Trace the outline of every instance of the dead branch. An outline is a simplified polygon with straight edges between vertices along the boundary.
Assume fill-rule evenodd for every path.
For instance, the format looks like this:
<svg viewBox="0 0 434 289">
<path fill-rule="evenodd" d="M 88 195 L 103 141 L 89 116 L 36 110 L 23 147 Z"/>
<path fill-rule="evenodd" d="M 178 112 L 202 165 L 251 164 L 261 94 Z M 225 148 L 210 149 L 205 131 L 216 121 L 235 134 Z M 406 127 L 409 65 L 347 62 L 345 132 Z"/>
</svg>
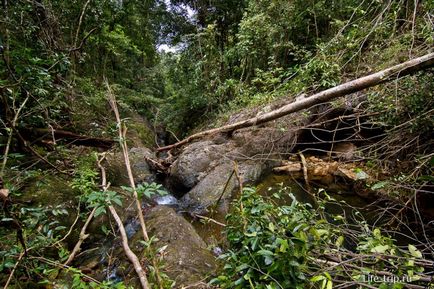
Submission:
<svg viewBox="0 0 434 289">
<path fill-rule="evenodd" d="M 116 100 L 115 96 L 112 92 L 107 80 L 105 80 L 109 96 L 109 101 L 115 115 L 117 123 L 120 142 L 126 167 L 131 188 L 132 188 L 134 198 L 141 227 L 144 239 L 147 243 L 149 241 L 149 237 L 147 231 L 142 210 L 141 205 L 136 188 L 129 157 L 128 146 L 127 147 L 126 136 L 127 130 L 126 126 L 122 123 L 118 109 Z M 152 262 L 155 272 L 157 283 L 159 288 L 163 289 L 162 282 L 157 262 L 155 258 L 152 258 Z"/>
<path fill-rule="evenodd" d="M 307 191 L 308 189 L 309 194 L 312 194 L 312 192 L 309 181 L 307 165 L 306 160 L 302 152 L 299 153 L 299 154 L 302 165 L 302 169 L 304 178 L 306 185 Z"/>
<path fill-rule="evenodd" d="M 57 171 L 62 174 L 71 175 L 71 173 L 62 170 L 56 166 L 38 152 L 28 143 L 17 129 L 14 129 L 18 138 L 29 151 L 35 156 L 50 166 Z"/>
<path fill-rule="evenodd" d="M 193 214 L 193 216 L 198 218 L 201 219 L 202 219 L 208 222 L 211 222 L 223 227 L 226 227 L 226 224 L 220 222 L 212 218 L 197 214 Z"/>
<path fill-rule="evenodd" d="M 213 209 L 217 208 L 217 207 L 222 199 L 232 178 L 235 172 L 235 170 L 232 170 L 232 171 L 229 176 L 221 193 L 214 206 L 213 205 Z"/>
<path fill-rule="evenodd" d="M 90 1 L 91 0 L 88 0 L 84 5 L 82 9 L 81 16 L 80 14 L 78 25 L 76 31 L 74 43 L 73 47 L 77 47 L 78 40 L 80 29 L 81 31 L 81 27 L 83 19 L 84 16 L 88 5 L 89 5 Z"/>
<path fill-rule="evenodd" d="M 7 280 L 3 288 L 6 289 L 7 289 L 17 268 L 19 264 L 22 259 L 26 254 L 26 251 L 22 251 L 24 252 L 21 252 L 14 266 L 11 271 Z"/>
<path fill-rule="evenodd" d="M 105 149 L 111 148 L 115 142 L 115 141 L 108 139 L 94 137 L 82 135 L 68 131 L 56 129 L 48 128 L 28 128 L 24 129 L 20 129 L 25 139 L 32 139 L 47 140 L 52 141 L 54 136 L 56 141 L 61 140 L 65 140 L 71 143 L 71 144 L 84 146 L 97 147 Z"/>
<path fill-rule="evenodd" d="M 17 126 L 20 113 L 25 106 L 30 97 L 30 95 L 28 95 L 18 108 L 15 108 L 15 98 L 13 102 L 14 104 L 14 115 L 13 119 L 11 123 L 11 127 L 9 129 L 8 134 L 8 138 L 6 143 L 5 152 L 4 152 L 2 165 L 0 171 L 0 176 L 1 178 L 4 174 L 4 170 L 5 170 L 8 158 L 9 151 L 12 141 L 13 132 L 16 127 Z M 6 126 L 5 124 L 5 128 L 7 128 Z"/>
<path fill-rule="evenodd" d="M 143 289 L 146 289 L 150 288 L 146 275 L 142 267 L 138 258 L 130 248 L 128 244 L 128 240 L 126 232 L 121 220 L 114 207 L 109 205 L 109 209 L 117 224 L 118 225 L 121 236 L 123 248 L 128 258 L 133 265 L 136 272 L 138 276 Z"/>
<path fill-rule="evenodd" d="M 134 178 L 131 167 L 126 139 L 126 133 L 127 129 L 120 119 L 120 115 L 117 106 L 117 102 L 115 96 L 112 92 L 110 86 L 106 80 L 106 84 L 109 96 L 109 101 L 115 115 L 117 123 L 120 142 L 120 146 L 121 146 L 126 167 L 131 188 L 132 188 L 137 210 L 138 215 L 142 231 L 145 241 L 148 241 L 149 239 L 144 219 L 140 201 L 138 195 L 135 184 Z"/>
<path fill-rule="evenodd" d="M 66 261 L 63 265 L 66 266 L 70 264 L 77 254 L 78 253 L 80 252 L 82 243 L 84 242 L 84 240 L 88 238 L 89 234 L 86 234 L 87 227 L 88 227 L 91 221 L 92 220 L 96 210 L 96 207 L 94 207 L 87 219 L 80 232 L 79 239 L 75 246 L 73 250 Z"/>
<path fill-rule="evenodd" d="M 125 228 L 120 218 L 112 204 L 109 204 L 108 208 L 116 222 L 118 227 L 121 234 L 122 245 L 126 255 L 130 261 L 133 265 L 137 275 L 138 275 L 142 288 L 146 289 L 150 288 L 145 272 L 142 267 L 138 258 L 130 248 L 128 244 L 128 238 L 126 233 Z M 108 188 L 105 168 L 100 164 L 104 158 L 104 155 L 97 163 L 99 168 L 101 172 L 101 184 L 104 191 L 107 191 Z"/>
<path fill-rule="evenodd" d="M 434 66 L 434 53 L 430 53 L 421 57 L 413 59 L 378 72 L 353 80 L 302 99 L 285 105 L 273 111 L 242 121 L 197 133 L 190 136 L 177 143 L 156 149 L 159 151 L 165 151 L 182 146 L 194 140 L 210 135 L 218 133 L 229 132 L 240 129 L 265 123 L 304 109 L 309 108 L 314 105 L 327 102 L 337 98 L 392 80 L 396 79 L 415 72 Z"/>
<path fill-rule="evenodd" d="M 77 47 L 72 48 L 71 47 L 70 52 L 73 52 L 81 50 L 84 45 L 86 41 L 92 34 L 93 33 L 97 30 L 96 26 L 95 28 L 93 28 L 85 35 L 81 41 L 79 46 Z"/>
</svg>

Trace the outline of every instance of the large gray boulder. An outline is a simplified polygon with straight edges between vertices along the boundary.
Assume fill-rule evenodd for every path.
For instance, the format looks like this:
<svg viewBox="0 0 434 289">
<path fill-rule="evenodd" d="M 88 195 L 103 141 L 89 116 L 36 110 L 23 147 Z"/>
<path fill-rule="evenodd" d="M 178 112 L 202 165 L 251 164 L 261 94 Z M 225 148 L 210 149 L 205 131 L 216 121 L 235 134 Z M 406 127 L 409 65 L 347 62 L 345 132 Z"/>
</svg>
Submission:
<svg viewBox="0 0 434 289">
<path fill-rule="evenodd" d="M 243 184 L 255 184 L 269 167 L 286 153 L 292 149 L 291 142 L 294 136 L 292 132 L 287 132 L 268 127 L 256 127 L 237 131 L 230 135 L 217 135 L 207 140 L 200 141 L 187 145 L 171 167 L 169 182 L 171 190 L 182 196 L 180 203 L 181 207 L 187 211 L 194 213 L 204 214 L 210 206 L 218 205 L 225 211 L 225 205 L 233 198 L 233 192 L 237 191 L 239 184 L 236 176 L 232 174 L 234 167 L 234 161 L 236 161 Z"/>
<path fill-rule="evenodd" d="M 180 202 L 182 207 L 187 211 L 200 214 L 206 213 L 208 208 L 215 205 L 221 205 L 231 199 L 234 193 L 239 187 L 239 182 L 235 174 L 233 174 L 234 166 L 233 162 L 223 162 L 211 171 L 191 190 L 181 198 Z M 261 162 L 247 161 L 240 164 L 238 168 L 243 185 L 256 183 L 260 178 L 267 167 L 265 162 Z"/>
<path fill-rule="evenodd" d="M 190 145 L 184 150 L 173 164 L 170 170 L 169 185 L 174 191 L 179 190 L 187 190 L 192 188 L 210 171 L 223 159 L 225 158 L 225 154 L 231 149 L 231 146 L 224 144 L 220 145 L 210 141 L 200 141 Z"/>
<path fill-rule="evenodd" d="M 214 273 L 217 268 L 217 261 L 211 252 L 207 249 L 207 245 L 197 233 L 192 225 L 185 219 L 170 208 L 165 206 L 157 206 L 150 211 L 146 216 L 148 228 L 151 236 L 158 238 L 157 245 L 159 247 L 166 246 L 164 259 L 166 272 L 171 279 L 175 280 L 178 287 L 185 285 L 190 285 L 202 280 Z"/>
</svg>

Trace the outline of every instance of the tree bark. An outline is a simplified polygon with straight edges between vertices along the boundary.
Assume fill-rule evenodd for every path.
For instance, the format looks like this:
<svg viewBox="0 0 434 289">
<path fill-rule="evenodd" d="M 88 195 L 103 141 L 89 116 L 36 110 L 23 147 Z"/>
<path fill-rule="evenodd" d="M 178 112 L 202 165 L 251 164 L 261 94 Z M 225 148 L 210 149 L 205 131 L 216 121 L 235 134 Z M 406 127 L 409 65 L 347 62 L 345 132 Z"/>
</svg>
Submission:
<svg viewBox="0 0 434 289">
<path fill-rule="evenodd" d="M 115 141 L 109 139 L 99 138 L 77 134 L 69 131 L 55 129 L 45 128 L 24 128 L 20 130 L 24 138 L 28 140 L 46 140 L 55 142 L 60 141 L 66 141 L 73 145 L 77 145 L 93 147 L 97 147 L 105 149 L 109 149 L 114 145 Z"/>
<path fill-rule="evenodd" d="M 126 232 L 121 220 L 115 209 L 115 208 L 111 205 L 108 207 L 118 226 L 121 235 L 122 245 L 126 255 L 130 261 L 133 265 L 137 275 L 138 275 L 142 288 L 145 289 L 151 288 L 149 284 L 145 273 L 142 267 L 138 258 L 130 248 L 128 244 L 128 240 Z"/>
<path fill-rule="evenodd" d="M 141 284 L 142 289 L 147 289 L 151 288 L 148 281 L 146 274 L 140 263 L 140 261 L 137 256 L 130 248 L 128 242 L 128 238 L 123 223 L 115 209 L 111 203 L 109 203 L 108 207 L 119 229 L 121 236 L 122 245 L 125 253 L 135 270 Z M 108 191 L 108 187 L 105 168 L 100 164 L 104 160 L 105 156 L 104 156 L 98 160 L 97 164 L 101 172 L 101 185 L 104 191 Z"/>
<path fill-rule="evenodd" d="M 199 138 L 216 133 L 231 132 L 235 130 L 265 123 L 312 106 L 332 100 L 336 98 L 350 94 L 388 81 L 399 78 L 412 73 L 434 66 L 434 53 L 430 53 L 421 57 L 413 59 L 367 76 L 362 77 L 312 95 L 301 100 L 290 103 L 270 112 L 260 115 L 256 117 L 217 128 L 204 131 L 194 134 L 174 144 L 158 148 L 157 151 L 164 151 L 179 147 Z"/>
<path fill-rule="evenodd" d="M 96 210 L 96 207 L 94 207 L 88 217 L 80 232 L 79 237 L 79 239 L 73 249 L 73 250 L 67 260 L 68 261 L 65 261 L 63 265 L 65 266 L 69 265 L 78 253 L 80 252 L 82 243 L 88 238 L 89 234 L 86 234 L 86 231 L 95 214 Z"/>
</svg>

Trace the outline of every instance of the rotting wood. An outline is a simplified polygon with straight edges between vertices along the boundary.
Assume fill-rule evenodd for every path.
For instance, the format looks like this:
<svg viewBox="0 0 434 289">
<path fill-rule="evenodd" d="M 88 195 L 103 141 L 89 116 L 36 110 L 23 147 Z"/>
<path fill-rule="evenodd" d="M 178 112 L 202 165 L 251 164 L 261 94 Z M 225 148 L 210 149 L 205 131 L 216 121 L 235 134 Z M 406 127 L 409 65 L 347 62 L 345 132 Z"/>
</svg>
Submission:
<svg viewBox="0 0 434 289">
<path fill-rule="evenodd" d="M 174 144 L 158 148 L 157 151 L 165 151 L 182 146 L 196 139 L 217 133 L 232 132 L 239 129 L 262 124 L 301 110 L 335 99 L 385 82 L 390 81 L 421 70 L 434 66 L 434 53 L 430 53 L 423 56 L 405 62 L 380 71 L 339 85 L 294 102 L 290 103 L 270 112 L 245 120 L 231 124 L 197 133 L 190 136 Z"/>
<path fill-rule="evenodd" d="M 109 149 L 115 144 L 114 140 L 94 137 L 83 135 L 64 130 L 45 128 L 25 128 L 23 129 L 19 129 L 24 139 L 29 140 L 44 140 L 56 142 L 60 140 L 66 141 L 70 144 L 82 146 L 96 147 L 105 149 Z"/>
<path fill-rule="evenodd" d="M 302 169 L 305 182 L 306 186 L 306 188 L 309 194 L 312 194 L 312 192 L 309 181 L 308 170 L 306 160 L 302 152 L 299 153 L 299 154 L 302 165 Z"/>
</svg>

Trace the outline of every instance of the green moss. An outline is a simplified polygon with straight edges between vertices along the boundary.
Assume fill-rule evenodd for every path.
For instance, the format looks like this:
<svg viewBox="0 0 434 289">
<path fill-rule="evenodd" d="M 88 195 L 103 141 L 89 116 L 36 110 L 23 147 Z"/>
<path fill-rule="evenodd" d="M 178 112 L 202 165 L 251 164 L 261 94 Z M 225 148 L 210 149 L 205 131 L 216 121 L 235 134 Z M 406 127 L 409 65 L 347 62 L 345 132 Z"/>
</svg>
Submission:
<svg viewBox="0 0 434 289">
<path fill-rule="evenodd" d="M 132 123 L 128 123 L 128 132 L 129 130 L 127 141 L 129 146 L 135 147 L 139 146 L 152 147 L 155 145 L 155 135 L 153 131 L 148 127 L 146 123 L 142 122 L 134 122 Z"/>
</svg>

